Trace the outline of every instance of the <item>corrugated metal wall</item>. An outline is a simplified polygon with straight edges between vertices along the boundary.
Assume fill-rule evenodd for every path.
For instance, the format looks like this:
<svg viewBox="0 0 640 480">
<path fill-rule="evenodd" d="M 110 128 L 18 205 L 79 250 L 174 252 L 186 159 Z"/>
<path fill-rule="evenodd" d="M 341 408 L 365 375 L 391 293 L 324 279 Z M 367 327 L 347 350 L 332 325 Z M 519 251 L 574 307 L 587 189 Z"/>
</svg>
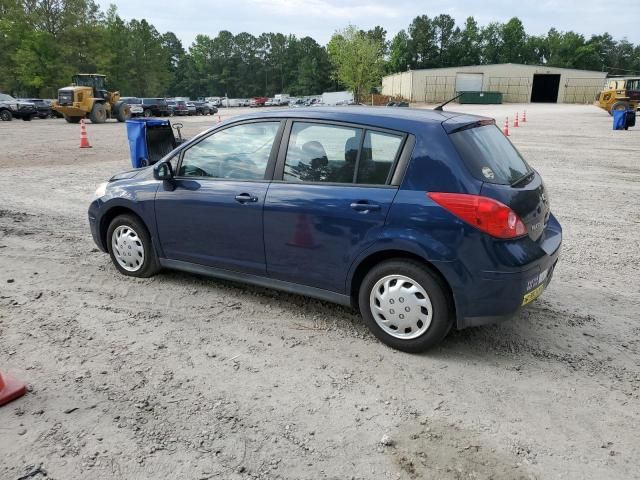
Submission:
<svg viewBox="0 0 640 480">
<path fill-rule="evenodd" d="M 474 66 L 409 71 L 383 77 L 382 94 L 401 97 L 413 102 L 436 103 L 441 102 L 456 96 L 456 73 L 483 73 L 483 91 L 497 91 L 502 93 L 504 102 L 513 103 L 526 103 L 530 101 L 534 74 L 560 74 L 560 82 L 558 96 L 558 103 L 592 103 L 604 84 L 606 73 L 547 67 L 509 64 Z"/>
</svg>

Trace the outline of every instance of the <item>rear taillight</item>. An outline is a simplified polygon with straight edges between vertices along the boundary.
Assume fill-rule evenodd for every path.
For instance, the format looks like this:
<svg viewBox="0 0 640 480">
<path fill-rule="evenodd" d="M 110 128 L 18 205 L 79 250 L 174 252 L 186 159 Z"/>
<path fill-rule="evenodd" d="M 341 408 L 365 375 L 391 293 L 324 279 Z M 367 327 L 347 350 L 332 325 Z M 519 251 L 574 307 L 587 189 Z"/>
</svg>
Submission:
<svg viewBox="0 0 640 480">
<path fill-rule="evenodd" d="M 504 239 L 516 238 L 527 234 L 527 227 L 512 209 L 498 201 L 490 198 L 476 195 L 449 193 L 429 192 L 427 196 L 444 208 L 461 219 L 493 237 Z"/>
</svg>

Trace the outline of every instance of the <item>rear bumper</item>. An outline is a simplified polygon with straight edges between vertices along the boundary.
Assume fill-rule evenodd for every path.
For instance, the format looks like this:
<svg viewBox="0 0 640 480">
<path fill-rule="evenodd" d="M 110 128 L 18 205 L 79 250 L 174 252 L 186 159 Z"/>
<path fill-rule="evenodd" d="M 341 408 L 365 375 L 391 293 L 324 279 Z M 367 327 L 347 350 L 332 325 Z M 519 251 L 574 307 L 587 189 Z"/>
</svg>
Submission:
<svg viewBox="0 0 640 480">
<path fill-rule="evenodd" d="M 499 323 L 510 320 L 517 316 L 521 309 L 537 299 L 549 286 L 557 263 L 559 252 L 555 255 L 550 257 L 531 272 L 515 275 L 511 274 L 491 280 L 489 285 L 485 280 L 483 287 L 490 289 L 493 300 L 490 304 L 481 305 L 477 306 L 486 310 L 485 315 L 465 316 L 459 321 L 458 328 L 464 328 Z M 544 271 L 546 276 L 543 281 L 536 281 Z"/>
<path fill-rule="evenodd" d="M 473 272 L 462 289 L 452 286 L 458 311 L 457 325 L 458 329 L 469 327 L 502 322 L 517 316 L 521 309 L 537 299 L 549 286 L 561 252 L 562 230 L 555 217 L 551 216 L 542 238 L 536 243 L 524 239 L 525 247 L 514 242 L 511 246 L 515 257 L 526 259 L 520 266 L 506 265 L 503 268 Z M 510 247 L 505 246 L 505 251 Z"/>
</svg>

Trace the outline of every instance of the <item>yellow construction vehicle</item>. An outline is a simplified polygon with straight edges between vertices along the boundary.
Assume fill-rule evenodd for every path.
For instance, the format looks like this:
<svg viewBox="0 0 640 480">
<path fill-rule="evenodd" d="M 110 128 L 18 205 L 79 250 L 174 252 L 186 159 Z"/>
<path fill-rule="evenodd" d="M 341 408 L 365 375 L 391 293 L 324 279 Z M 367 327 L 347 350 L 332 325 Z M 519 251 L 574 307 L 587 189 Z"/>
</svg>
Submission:
<svg viewBox="0 0 640 480">
<path fill-rule="evenodd" d="M 640 78 L 619 78 L 608 80 L 603 90 L 597 96 L 595 104 L 606 111 L 611 115 L 613 110 L 621 110 L 632 109 L 637 110 L 640 105 Z"/>
<path fill-rule="evenodd" d="M 105 85 L 106 76 L 98 74 L 78 74 L 73 76 L 72 85 L 58 90 L 58 99 L 50 106 L 54 110 L 62 114 L 68 123 L 77 123 L 84 118 L 88 118 L 93 123 L 103 123 L 109 118 L 116 118 L 120 123 L 132 117 L 129 105 L 120 100 L 120 92 L 108 92 Z"/>
</svg>

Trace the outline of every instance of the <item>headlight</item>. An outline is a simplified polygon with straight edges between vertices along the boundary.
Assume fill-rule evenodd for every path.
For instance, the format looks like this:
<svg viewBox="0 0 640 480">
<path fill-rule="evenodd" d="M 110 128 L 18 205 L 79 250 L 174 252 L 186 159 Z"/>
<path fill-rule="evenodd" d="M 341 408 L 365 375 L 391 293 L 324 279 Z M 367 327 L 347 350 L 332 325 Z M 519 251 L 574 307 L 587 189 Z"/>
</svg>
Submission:
<svg viewBox="0 0 640 480">
<path fill-rule="evenodd" d="M 108 184 L 108 182 L 102 182 L 97 188 L 94 194 L 94 199 L 100 198 L 104 196 L 106 193 L 106 188 Z"/>
</svg>

